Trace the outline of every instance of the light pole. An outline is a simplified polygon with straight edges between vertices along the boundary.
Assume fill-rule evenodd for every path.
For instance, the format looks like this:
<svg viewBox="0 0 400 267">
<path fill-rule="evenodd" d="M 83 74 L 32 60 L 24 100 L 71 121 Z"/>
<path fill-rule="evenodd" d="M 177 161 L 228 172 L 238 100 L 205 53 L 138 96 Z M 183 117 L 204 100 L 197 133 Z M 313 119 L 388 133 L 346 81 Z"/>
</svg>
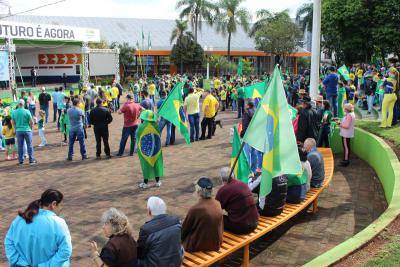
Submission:
<svg viewBox="0 0 400 267">
<path fill-rule="evenodd" d="M 313 17 L 312 40 L 312 47 L 311 68 L 310 91 L 310 96 L 312 99 L 316 99 L 318 95 L 319 74 L 320 58 L 320 49 L 321 27 L 321 0 L 313 0 Z"/>
<path fill-rule="evenodd" d="M 207 56 L 207 68 L 206 66 L 207 70 L 206 75 L 206 79 L 209 80 L 209 60 Z M 207 54 L 208 49 L 207 45 L 204 46 L 204 52 L 205 50 Z"/>
</svg>

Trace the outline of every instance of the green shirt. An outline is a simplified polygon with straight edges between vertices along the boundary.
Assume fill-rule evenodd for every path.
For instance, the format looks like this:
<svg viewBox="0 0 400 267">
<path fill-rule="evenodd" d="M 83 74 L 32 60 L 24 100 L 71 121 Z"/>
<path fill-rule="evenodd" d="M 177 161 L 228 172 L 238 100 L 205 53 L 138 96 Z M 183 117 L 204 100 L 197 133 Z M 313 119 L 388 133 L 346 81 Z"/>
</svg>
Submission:
<svg viewBox="0 0 400 267">
<path fill-rule="evenodd" d="M 245 95 L 244 89 L 245 88 L 241 87 L 237 89 L 237 98 L 240 99 L 244 99 Z"/>
<path fill-rule="evenodd" d="M 26 109 L 19 107 L 21 108 L 16 109 L 12 114 L 12 119 L 15 123 L 16 132 L 19 131 L 29 132 L 33 130 L 31 129 L 30 125 L 31 115 L 29 111 Z"/>
<path fill-rule="evenodd" d="M 329 110 L 325 110 L 323 114 L 322 123 L 324 123 L 330 125 L 332 117 L 333 116 L 331 111 Z"/>
<path fill-rule="evenodd" d="M 42 119 L 41 118 L 38 122 L 38 129 L 43 129 L 44 125 L 44 120 Z"/>
</svg>

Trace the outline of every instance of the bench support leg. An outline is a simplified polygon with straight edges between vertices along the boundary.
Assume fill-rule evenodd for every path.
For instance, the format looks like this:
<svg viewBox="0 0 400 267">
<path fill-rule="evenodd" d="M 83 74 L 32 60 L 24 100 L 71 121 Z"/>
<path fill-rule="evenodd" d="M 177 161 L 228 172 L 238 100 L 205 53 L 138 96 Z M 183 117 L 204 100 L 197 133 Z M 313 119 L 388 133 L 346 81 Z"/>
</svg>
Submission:
<svg viewBox="0 0 400 267">
<path fill-rule="evenodd" d="M 317 198 L 313 201 L 312 205 L 313 204 L 312 212 L 313 214 L 317 213 L 318 209 L 318 198 Z"/>
<path fill-rule="evenodd" d="M 244 246 L 243 264 L 243 267 L 249 267 L 250 256 L 249 252 L 249 248 L 250 244 L 246 244 L 248 245 Z"/>
</svg>

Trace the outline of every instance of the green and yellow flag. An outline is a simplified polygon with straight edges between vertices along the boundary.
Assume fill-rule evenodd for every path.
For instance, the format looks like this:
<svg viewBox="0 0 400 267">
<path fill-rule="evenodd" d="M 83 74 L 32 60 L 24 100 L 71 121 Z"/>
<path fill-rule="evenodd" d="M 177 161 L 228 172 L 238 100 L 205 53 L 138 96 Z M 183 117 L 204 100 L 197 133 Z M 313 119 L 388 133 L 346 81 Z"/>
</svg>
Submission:
<svg viewBox="0 0 400 267">
<path fill-rule="evenodd" d="M 183 102 L 182 93 L 183 83 L 179 82 L 171 91 L 164 103 L 162 105 L 157 115 L 164 117 L 163 118 L 174 124 L 184 138 L 187 144 L 190 144 L 190 138 L 185 114 L 183 106 Z"/>
<path fill-rule="evenodd" d="M 338 69 L 338 71 L 343 77 L 347 82 L 350 78 L 349 72 L 346 66 L 344 65 Z"/>
<path fill-rule="evenodd" d="M 297 114 L 297 109 L 290 105 L 288 105 L 290 117 L 291 117 L 291 120 L 294 120 L 296 118 Z"/>
<path fill-rule="evenodd" d="M 243 149 L 239 157 L 236 165 L 233 172 L 236 178 L 247 184 L 248 180 L 248 176 L 251 174 L 251 170 L 249 166 L 249 164 L 245 155 L 244 151 Z M 234 131 L 232 147 L 231 158 L 231 169 L 239 152 L 242 142 L 241 140 L 236 126 L 234 126 Z"/>
<path fill-rule="evenodd" d="M 164 176 L 164 169 L 162 152 L 161 147 L 161 143 L 160 132 L 157 123 L 150 117 L 148 122 L 146 119 L 138 128 L 136 134 L 137 150 L 140 161 L 142 171 L 144 179 L 153 179 L 156 177 L 160 177 Z M 156 117 L 154 112 L 146 112 L 151 116 Z"/>
<path fill-rule="evenodd" d="M 251 98 L 253 99 L 262 98 L 266 91 L 267 86 L 266 85 L 266 81 L 254 84 L 244 87 L 245 94 L 245 98 Z"/>
<path fill-rule="evenodd" d="M 260 193 L 261 197 L 268 195 L 272 189 L 272 178 L 285 174 L 296 174 L 301 172 L 301 165 L 297 149 L 296 139 L 294 133 L 288 106 L 280 74 L 278 67 L 276 67 L 267 91 L 263 97 L 252 119 L 244 137 L 243 141 L 258 150 L 264 152 L 262 167 L 262 175 Z"/>
</svg>

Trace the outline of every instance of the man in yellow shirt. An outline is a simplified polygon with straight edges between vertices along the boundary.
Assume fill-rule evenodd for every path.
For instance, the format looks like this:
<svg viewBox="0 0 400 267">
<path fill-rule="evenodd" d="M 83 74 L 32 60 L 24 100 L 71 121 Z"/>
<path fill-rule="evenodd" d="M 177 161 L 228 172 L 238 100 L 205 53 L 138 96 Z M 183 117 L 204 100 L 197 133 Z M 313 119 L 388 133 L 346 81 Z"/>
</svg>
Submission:
<svg viewBox="0 0 400 267">
<path fill-rule="evenodd" d="M 155 81 L 151 81 L 149 85 L 148 86 L 148 91 L 150 99 L 152 99 L 153 103 L 155 103 L 155 98 L 154 100 L 156 91 L 156 86 L 154 82 Z"/>
<path fill-rule="evenodd" d="M 111 91 L 112 107 L 114 112 L 118 109 L 118 105 L 117 101 L 119 93 L 119 89 L 117 88 L 115 83 L 113 83 L 112 86 Z"/>
<path fill-rule="evenodd" d="M 221 81 L 217 78 L 215 78 L 213 84 L 214 82 L 214 88 L 215 90 L 219 90 L 219 89 L 221 85 Z"/>
<path fill-rule="evenodd" d="M 208 132 L 207 139 L 211 139 L 215 116 L 218 110 L 219 106 L 218 100 L 212 95 L 210 91 L 206 91 L 206 96 L 203 102 L 202 109 L 203 115 L 203 119 L 201 123 L 201 129 L 202 133 L 200 139 L 201 140 L 205 140 L 206 127 L 208 128 Z"/>
<path fill-rule="evenodd" d="M 185 114 L 187 114 L 190 127 L 190 142 L 199 141 L 199 134 L 200 136 L 199 128 L 200 114 L 199 101 L 201 93 L 202 92 L 199 92 L 195 93 L 193 88 L 189 88 L 188 95 L 185 99 L 184 102 L 184 106 Z"/>
</svg>

